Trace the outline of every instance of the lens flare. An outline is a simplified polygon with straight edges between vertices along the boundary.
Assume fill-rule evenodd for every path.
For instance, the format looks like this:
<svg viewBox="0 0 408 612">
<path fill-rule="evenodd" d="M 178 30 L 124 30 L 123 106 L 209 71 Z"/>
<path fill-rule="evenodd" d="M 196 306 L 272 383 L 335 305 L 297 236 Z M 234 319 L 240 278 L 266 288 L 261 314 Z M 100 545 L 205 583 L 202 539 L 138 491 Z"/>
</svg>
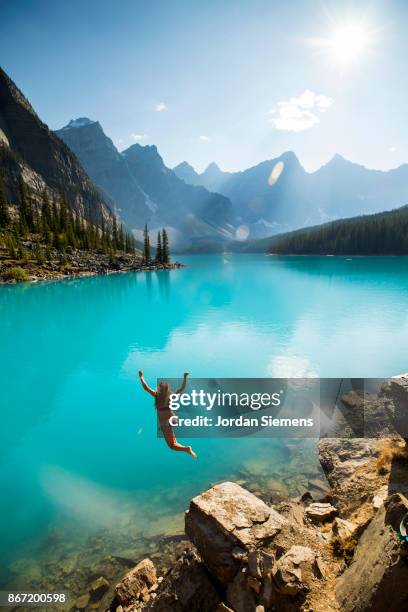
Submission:
<svg viewBox="0 0 408 612">
<path fill-rule="evenodd" d="M 236 230 L 235 236 L 236 240 L 241 241 L 245 241 L 248 237 L 250 232 L 248 227 L 245 225 L 240 225 Z"/>
<path fill-rule="evenodd" d="M 284 161 L 280 161 L 275 164 L 275 165 L 268 179 L 268 184 L 271 186 L 277 182 L 282 173 L 284 169 Z"/>
</svg>

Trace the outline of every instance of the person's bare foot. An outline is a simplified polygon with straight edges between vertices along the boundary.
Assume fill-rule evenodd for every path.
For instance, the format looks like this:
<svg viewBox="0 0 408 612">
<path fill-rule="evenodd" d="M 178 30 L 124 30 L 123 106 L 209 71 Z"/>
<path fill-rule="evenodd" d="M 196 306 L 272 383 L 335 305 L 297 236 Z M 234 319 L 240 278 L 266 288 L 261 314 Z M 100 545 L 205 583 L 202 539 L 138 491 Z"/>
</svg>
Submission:
<svg viewBox="0 0 408 612">
<path fill-rule="evenodd" d="M 193 458 L 197 458 L 197 454 L 193 451 L 191 446 L 187 447 L 189 448 L 188 452 Z"/>
</svg>

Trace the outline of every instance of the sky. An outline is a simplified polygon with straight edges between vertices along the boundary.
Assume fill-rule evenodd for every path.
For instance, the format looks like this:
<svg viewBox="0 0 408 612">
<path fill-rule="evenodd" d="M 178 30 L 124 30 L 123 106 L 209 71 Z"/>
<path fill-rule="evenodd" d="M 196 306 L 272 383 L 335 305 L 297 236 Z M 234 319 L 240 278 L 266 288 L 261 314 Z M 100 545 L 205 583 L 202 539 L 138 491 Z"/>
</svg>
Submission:
<svg viewBox="0 0 408 612">
<path fill-rule="evenodd" d="M 72 119 L 85 116 L 99 121 L 120 151 L 135 143 L 155 144 L 169 168 L 185 160 L 201 171 L 213 160 L 224 170 L 239 171 L 292 149 L 308 172 L 317 169 L 337 153 L 369 168 L 390 169 L 408 161 L 407 99 L 408 95 L 408 36 L 408 4 L 405 0 L 335 1 L 309 0 L 105 0 L 0 0 L 0 63 L 30 101 L 42 120 L 52 129 L 60 129 Z"/>
</svg>

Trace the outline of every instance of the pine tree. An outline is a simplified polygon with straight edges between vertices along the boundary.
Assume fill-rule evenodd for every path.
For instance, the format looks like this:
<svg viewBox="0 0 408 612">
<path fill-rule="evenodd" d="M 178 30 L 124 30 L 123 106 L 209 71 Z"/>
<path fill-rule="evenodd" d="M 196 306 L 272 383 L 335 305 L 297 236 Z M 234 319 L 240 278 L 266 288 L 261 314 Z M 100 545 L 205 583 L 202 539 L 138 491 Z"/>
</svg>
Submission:
<svg viewBox="0 0 408 612">
<path fill-rule="evenodd" d="M 43 196 L 42 218 L 42 226 L 45 230 L 45 228 L 50 228 L 51 226 L 51 209 L 47 192 L 44 189 Z"/>
<path fill-rule="evenodd" d="M 19 224 L 18 231 L 21 236 L 25 236 L 32 227 L 33 225 L 32 217 L 31 204 L 29 201 L 26 186 L 23 180 L 21 178 L 19 189 Z"/>
<path fill-rule="evenodd" d="M 51 217 L 51 228 L 54 233 L 56 233 L 60 231 L 58 210 L 55 199 L 54 198 L 52 202 Z"/>
<path fill-rule="evenodd" d="M 60 203 L 59 218 L 59 226 L 61 231 L 65 232 L 67 228 L 68 220 L 68 214 L 67 205 L 65 199 L 62 199 Z"/>
<path fill-rule="evenodd" d="M 0 175 L 0 228 L 5 228 L 9 225 L 10 221 L 10 215 L 9 215 L 7 202 L 5 194 L 3 180 Z"/>
<path fill-rule="evenodd" d="M 143 263 L 146 265 L 150 264 L 151 259 L 150 248 L 150 240 L 147 225 L 146 223 L 145 228 L 143 234 L 144 238 L 143 257 Z"/>
<path fill-rule="evenodd" d="M 156 259 L 156 263 L 162 263 L 163 261 L 162 247 L 161 236 L 160 231 L 158 231 L 157 236 Z"/>
<path fill-rule="evenodd" d="M 34 251 L 36 259 L 38 264 L 43 265 L 45 262 L 45 258 L 44 253 L 42 249 L 38 240 L 37 240 L 34 247 Z"/>
<path fill-rule="evenodd" d="M 167 264 L 170 262 L 169 244 L 168 239 L 167 233 L 165 228 L 163 228 L 162 233 L 162 263 Z"/>
<path fill-rule="evenodd" d="M 7 234 L 6 239 L 6 247 L 8 251 L 9 255 L 12 259 L 15 259 L 17 255 L 16 250 L 16 246 L 14 238 L 12 234 Z"/>
<path fill-rule="evenodd" d="M 112 246 L 114 250 L 117 250 L 118 248 L 118 238 L 117 221 L 115 216 L 113 220 L 112 235 Z"/>
<path fill-rule="evenodd" d="M 122 251 L 124 250 L 124 233 L 122 223 L 119 228 L 118 237 L 118 249 Z"/>
</svg>

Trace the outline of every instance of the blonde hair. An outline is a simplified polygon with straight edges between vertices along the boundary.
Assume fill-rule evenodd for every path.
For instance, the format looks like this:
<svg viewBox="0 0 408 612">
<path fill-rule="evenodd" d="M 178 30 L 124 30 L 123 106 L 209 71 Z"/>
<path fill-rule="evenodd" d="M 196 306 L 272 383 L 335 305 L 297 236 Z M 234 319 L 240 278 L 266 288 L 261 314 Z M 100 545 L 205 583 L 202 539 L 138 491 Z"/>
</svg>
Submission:
<svg viewBox="0 0 408 612">
<path fill-rule="evenodd" d="M 170 396 L 172 392 L 170 385 L 164 381 L 160 381 L 157 386 L 156 393 L 155 401 L 156 407 L 162 407 L 168 405 L 170 400 Z"/>
</svg>

